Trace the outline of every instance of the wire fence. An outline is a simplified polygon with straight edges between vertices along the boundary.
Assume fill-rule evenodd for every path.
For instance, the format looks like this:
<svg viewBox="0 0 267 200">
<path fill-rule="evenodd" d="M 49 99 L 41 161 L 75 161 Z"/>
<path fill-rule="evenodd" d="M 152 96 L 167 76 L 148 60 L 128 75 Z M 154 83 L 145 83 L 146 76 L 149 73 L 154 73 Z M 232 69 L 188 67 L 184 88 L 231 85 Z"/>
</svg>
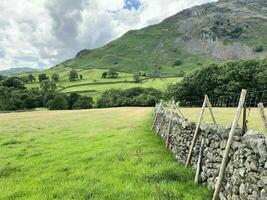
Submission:
<svg viewBox="0 0 267 200">
<path fill-rule="evenodd" d="M 209 97 L 210 102 L 213 107 L 237 107 L 239 101 L 240 95 L 240 93 L 236 93 L 238 94 L 232 94 L 221 96 L 215 98 L 213 97 Z M 263 103 L 265 107 L 266 105 L 267 107 L 267 90 L 262 90 L 264 91 L 248 91 L 247 94 L 245 102 L 245 106 L 249 108 L 253 107 L 257 107 L 258 103 Z M 180 101 L 179 105 L 181 106 L 179 107 L 201 107 L 203 103 L 204 99 L 204 96 L 203 99 L 197 99 L 193 101 Z"/>
</svg>

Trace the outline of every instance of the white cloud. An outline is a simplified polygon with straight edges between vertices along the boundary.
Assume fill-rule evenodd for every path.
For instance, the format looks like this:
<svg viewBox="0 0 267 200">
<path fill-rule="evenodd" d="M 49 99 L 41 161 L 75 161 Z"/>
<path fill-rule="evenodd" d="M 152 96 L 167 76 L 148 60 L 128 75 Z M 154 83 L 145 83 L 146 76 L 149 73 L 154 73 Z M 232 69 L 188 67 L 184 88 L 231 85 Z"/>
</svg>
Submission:
<svg viewBox="0 0 267 200">
<path fill-rule="evenodd" d="M 101 46 L 114 39 L 115 39 L 131 29 L 138 29 L 161 21 L 165 18 L 170 16 L 186 8 L 216 0 L 152 0 L 140 0 L 141 6 L 137 9 L 123 9 L 124 5 L 124 0 L 47 0 L 1 0 L 0 5 L 0 70 L 12 67 L 49 67 L 73 56 L 80 50 L 86 48 L 95 48 Z"/>
</svg>

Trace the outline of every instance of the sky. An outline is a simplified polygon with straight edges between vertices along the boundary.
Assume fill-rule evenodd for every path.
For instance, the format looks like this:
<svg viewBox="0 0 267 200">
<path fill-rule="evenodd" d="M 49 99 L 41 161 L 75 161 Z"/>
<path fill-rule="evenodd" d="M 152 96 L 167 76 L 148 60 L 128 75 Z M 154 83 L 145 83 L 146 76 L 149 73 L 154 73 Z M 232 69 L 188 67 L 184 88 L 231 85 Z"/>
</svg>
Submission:
<svg viewBox="0 0 267 200">
<path fill-rule="evenodd" d="M 215 1 L 217 0 L 0 0 L 0 70 L 17 67 L 47 68 L 73 57 L 82 49 L 92 49 L 102 46 L 115 39 L 121 36 L 128 31 L 145 27 L 149 25 L 158 23 L 168 17 L 177 13 L 182 10 L 193 6 Z"/>
</svg>

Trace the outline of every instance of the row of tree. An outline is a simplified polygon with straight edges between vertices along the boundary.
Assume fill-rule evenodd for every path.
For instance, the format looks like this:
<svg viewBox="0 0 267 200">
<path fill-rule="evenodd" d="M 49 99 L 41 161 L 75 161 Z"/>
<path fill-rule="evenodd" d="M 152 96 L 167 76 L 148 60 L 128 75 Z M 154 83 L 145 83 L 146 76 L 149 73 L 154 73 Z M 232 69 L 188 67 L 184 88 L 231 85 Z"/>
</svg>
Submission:
<svg viewBox="0 0 267 200">
<path fill-rule="evenodd" d="M 267 90 L 267 58 L 262 60 L 255 60 L 241 61 L 229 62 L 222 64 L 213 64 L 207 67 L 202 68 L 191 73 L 185 76 L 183 80 L 179 83 L 171 85 L 167 88 L 166 98 L 173 98 L 177 101 L 186 102 L 194 101 L 200 99 L 202 99 L 205 94 L 209 95 L 211 97 L 216 98 L 240 93 L 241 89 L 246 89 L 250 91 L 250 92 Z"/>
</svg>

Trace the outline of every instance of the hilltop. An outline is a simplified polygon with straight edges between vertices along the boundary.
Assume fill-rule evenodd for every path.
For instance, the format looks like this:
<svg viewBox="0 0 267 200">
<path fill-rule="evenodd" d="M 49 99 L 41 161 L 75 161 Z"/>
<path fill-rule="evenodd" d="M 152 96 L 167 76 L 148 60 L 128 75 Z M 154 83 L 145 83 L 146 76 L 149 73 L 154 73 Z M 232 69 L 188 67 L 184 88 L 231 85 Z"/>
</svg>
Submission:
<svg viewBox="0 0 267 200">
<path fill-rule="evenodd" d="M 74 58 L 63 62 L 53 67 L 57 69 L 68 67 L 80 69 L 92 69 L 99 68 L 103 69 L 112 68 L 121 71 L 133 73 L 138 71 L 153 72 L 161 68 L 164 73 L 169 74 L 175 74 L 181 70 L 188 71 L 207 64 L 211 62 L 222 62 L 227 60 L 248 59 L 262 57 L 267 55 L 267 37 L 266 33 L 267 29 L 267 2 L 264 0 L 220 0 L 220 1 L 199 6 L 184 10 L 162 21 L 161 23 L 138 30 L 133 30 L 128 32 L 120 38 L 109 43 L 101 48 L 81 50 Z"/>
</svg>

